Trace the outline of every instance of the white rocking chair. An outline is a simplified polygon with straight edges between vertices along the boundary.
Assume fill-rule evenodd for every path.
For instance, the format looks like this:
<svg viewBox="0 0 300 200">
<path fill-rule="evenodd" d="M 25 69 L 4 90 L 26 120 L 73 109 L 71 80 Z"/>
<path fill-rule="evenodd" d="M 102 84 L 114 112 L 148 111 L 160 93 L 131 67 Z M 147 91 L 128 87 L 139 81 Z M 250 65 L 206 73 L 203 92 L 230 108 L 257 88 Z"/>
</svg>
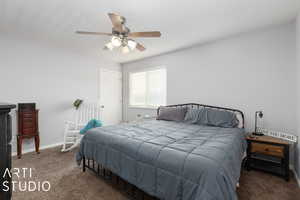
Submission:
<svg viewBox="0 0 300 200">
<path fill-rule="evenodd" d="M 80 129 L 82 129 L 91 119 L 95 119 L 100 120 L 100 118 L 101 110 L 99 105 L 95 103 L 82 103 L 79 108 L 75 112 L 74 121 L 66 121 L 65 123 L 64 136 L 64 141 L 63 146 L 61 152 L 66 152 L 71 150 L 76 147 L 80 143 L 82 136 L 80 133 Z"/>
</svg>

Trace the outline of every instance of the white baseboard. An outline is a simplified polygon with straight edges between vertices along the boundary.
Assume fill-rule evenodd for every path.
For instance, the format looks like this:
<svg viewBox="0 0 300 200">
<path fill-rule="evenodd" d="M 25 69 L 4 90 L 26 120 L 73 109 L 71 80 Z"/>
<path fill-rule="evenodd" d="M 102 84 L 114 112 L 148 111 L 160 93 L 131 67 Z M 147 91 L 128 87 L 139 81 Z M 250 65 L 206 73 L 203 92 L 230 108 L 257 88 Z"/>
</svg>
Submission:
<svg viewBox="0 0 300 200">
<path fill-rule="evenodd" d="M 294 175 L 299 187 L 300 187 L 300 180 L 298 175 L 293 165 L 290 165 L 290 168 Z"/>
<path fill-rule="evenodd" d="M 49 144 L 51 145 L 45 145 L 40 147 L 40 150 L 42 150 L 55 147 L 63 145 L 63 142 L 59 142 L 61 143 Z M 32 149 L 27 149 L 22 152 L 22 154 L 30 153 L 31 152 L 35 152 L 35 148 L 30 148 Z M 12 152 L 12 156 L 16 156 L 17 154 L 17 152 Z"/>
<path fill-rule="evenodd" d="M 299 187 L 300 187 L 300 180 L 298 175 L 295 170 L 293 170 L 295 177 L 295 178 L 297 182 Z"/>
</svg>

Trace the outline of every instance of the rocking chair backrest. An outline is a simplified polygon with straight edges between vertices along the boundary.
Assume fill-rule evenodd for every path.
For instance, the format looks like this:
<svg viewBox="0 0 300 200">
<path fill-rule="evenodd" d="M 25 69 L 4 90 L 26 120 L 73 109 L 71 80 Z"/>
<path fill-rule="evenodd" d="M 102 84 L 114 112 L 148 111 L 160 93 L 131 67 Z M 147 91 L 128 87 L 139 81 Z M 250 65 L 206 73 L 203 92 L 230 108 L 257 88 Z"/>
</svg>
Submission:
<svg viewBox="0 0 300 200">
<path fill-rule="evenodd" d="M 75 120 L 76 126 L 85 125 L 89 120 L 94 119 L 101 120 L 101 111 L 100 106 L 96 103 L 82 103 L 78 109 L 75 114 Z"/>
</svg>

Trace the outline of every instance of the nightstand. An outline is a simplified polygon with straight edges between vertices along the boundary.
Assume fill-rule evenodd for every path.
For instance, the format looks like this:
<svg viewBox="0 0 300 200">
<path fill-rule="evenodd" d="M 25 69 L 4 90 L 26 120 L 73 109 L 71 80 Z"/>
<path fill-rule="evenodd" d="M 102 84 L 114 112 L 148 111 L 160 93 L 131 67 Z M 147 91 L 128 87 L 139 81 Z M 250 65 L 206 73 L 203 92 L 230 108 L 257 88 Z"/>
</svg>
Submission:
<svg viewBox="0 0 300 200">
<path fill-rule="evenodd" d="M 256 136 L 254 137 L 249 135 L 246 139 L 248 144 L 246 166 L 247 170 L 255 169 L 260 170 L 274 174 L 283 177 L 287 182 L 289 179 L 289 142 L 281 139 L 276 138 L 269 136 Z"/>
</svg>

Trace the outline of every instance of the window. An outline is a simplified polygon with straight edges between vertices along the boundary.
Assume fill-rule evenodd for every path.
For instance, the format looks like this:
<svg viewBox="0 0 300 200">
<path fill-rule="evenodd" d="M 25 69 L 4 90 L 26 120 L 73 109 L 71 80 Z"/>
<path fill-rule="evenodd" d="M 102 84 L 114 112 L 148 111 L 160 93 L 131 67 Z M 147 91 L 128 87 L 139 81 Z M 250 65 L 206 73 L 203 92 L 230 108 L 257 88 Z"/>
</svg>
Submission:
<svg viewBox="0 0 300 200">
<path fill-rule="evenodd" d="M 129 102 L 130 106 L 143 107 L 156 107 L 162 105 L 166 105 L 166 68 L 161 68 L 159 69 L 151 70 L 147 71 L 130 73 L 129 76 Z"/>
</svg>

